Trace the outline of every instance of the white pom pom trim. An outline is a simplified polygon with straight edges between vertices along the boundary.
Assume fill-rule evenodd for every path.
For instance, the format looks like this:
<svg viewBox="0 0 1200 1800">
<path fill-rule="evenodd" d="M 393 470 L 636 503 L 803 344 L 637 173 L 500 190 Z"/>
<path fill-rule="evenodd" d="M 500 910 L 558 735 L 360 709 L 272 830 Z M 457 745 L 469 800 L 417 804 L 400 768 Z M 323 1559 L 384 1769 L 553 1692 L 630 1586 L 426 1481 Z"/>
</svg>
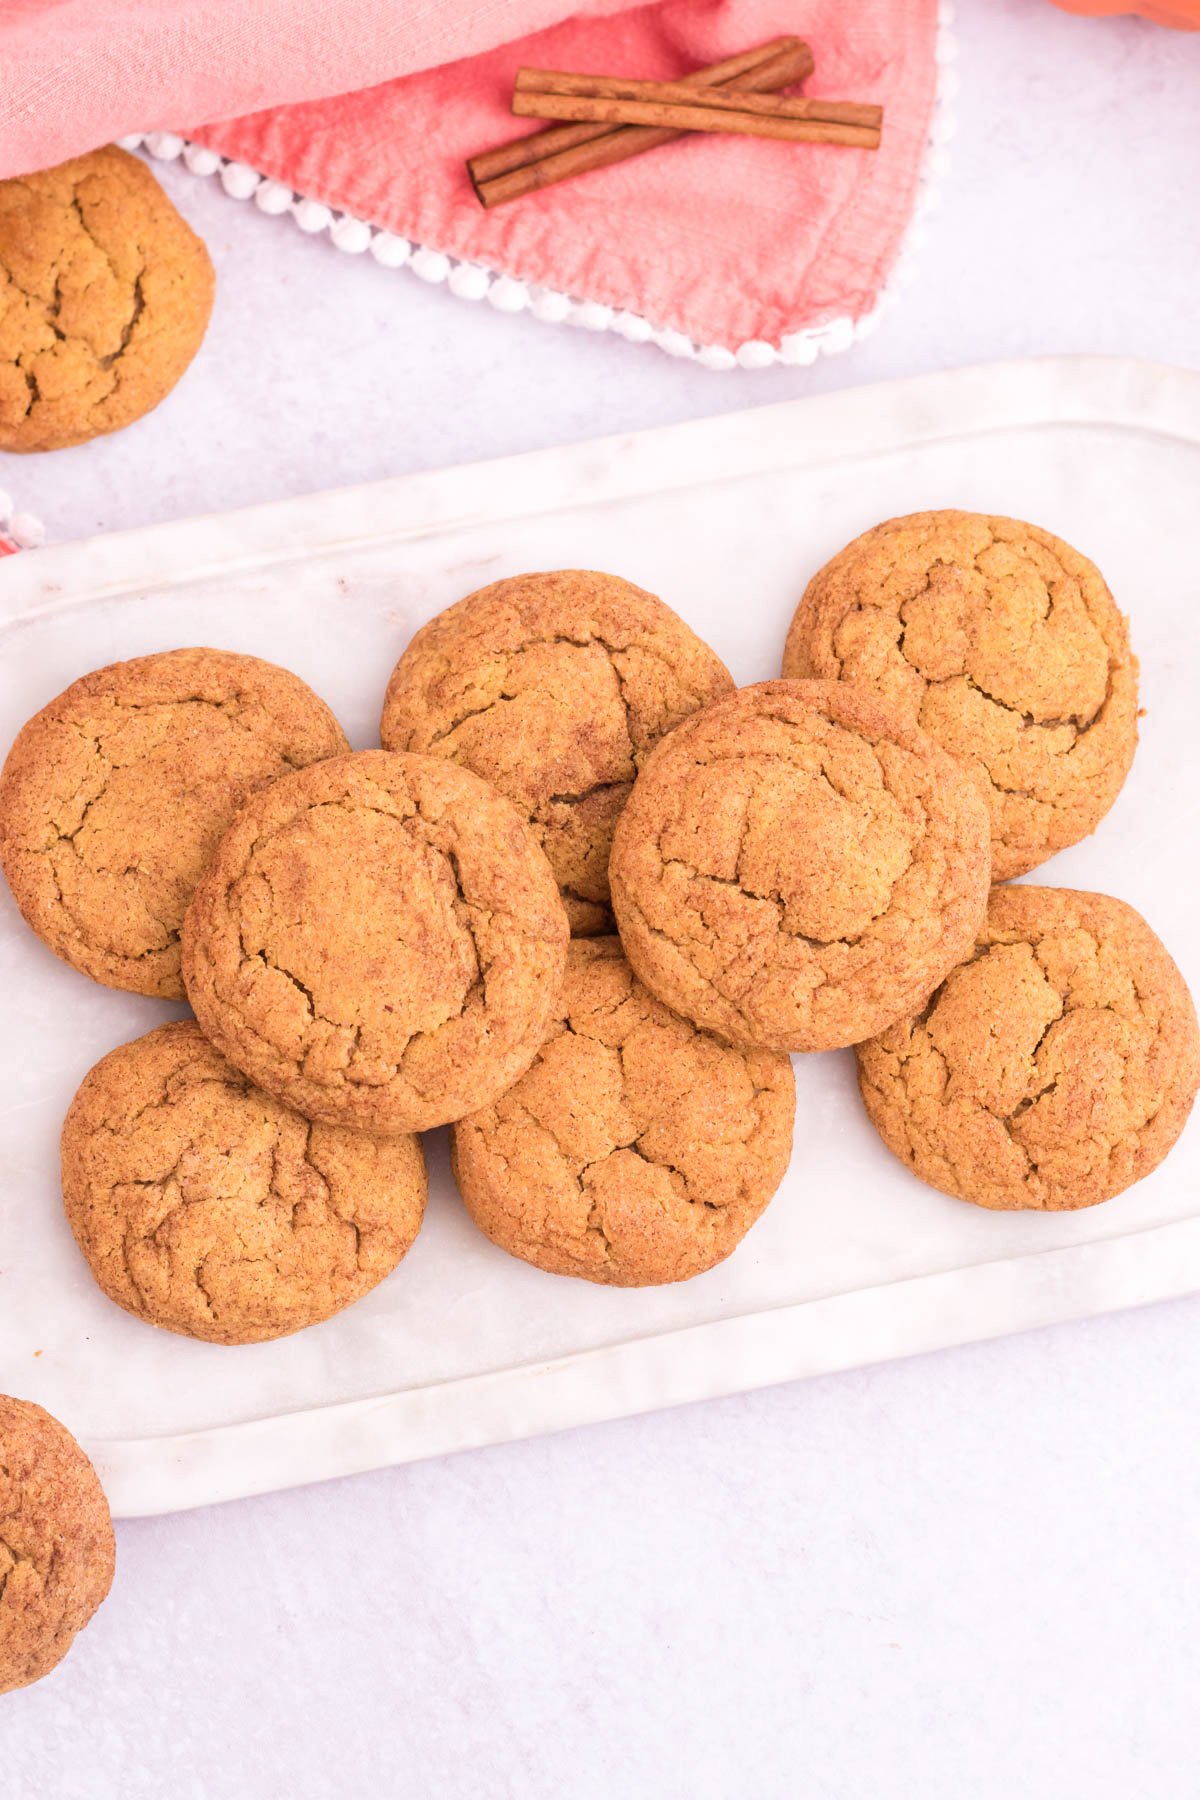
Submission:
<svg viewBox="0 0 1200 1800">
<path fill-rule="evenodd" d="M 530 291 L 527 284 L 506 276 L 493 278 L 487 291 L 487 297 L 491 305 L 502 313 L 515 314 L 526 310 L 530 304 Z"/>
<path fill-rule="evenodd" d="M 737 365 L 744 369 L 759 369 L 771 366 L 778 360 L 778 354 L 774 347 L 763 340 L 750 340 L 740 345 L 735 358 Z"/>
<path fill-rule="evenodd" d="M 183 154 L 185 165 L 194 174 L 205 177 L 220 173 L 222 166 L 222 160 L 216 152 L 199 145 L 189 143 L 185 146 Z"/>
<path fill-rule="evenodd" d="M 669 355 L 680 359 L 696 355 L 696 348 L 691 339 L 676 329 L 664 329 L 653 332 L 651 340 Z"/>
<path fill-rule="evenodd" d="M 157 160 L 168 161 L 179 158 L 185 147 L 183 138 L 173 133 L 159 131 L 148 134 L 145 139 L 145 147 L 151 156 Z"/>
<path fill-rule="evenodd" d="M 448 287 L 456 297 L 477 302 L 486 297 L 492 284 L 492 277 L 486 268 L 476 264 L 461 263 L 452 270 L 448 280 Z"/>
<path fill-rule="evenodd" d="M 294 197 L 291 189 L 282 183 L 269 179 L 263 181 L 256 191 L 254 197 L 256 206 L 268 216 L 279 216 L 290 211 L 294 202 Z"/>
<path fill-rule="evenodd" d="M 626 310 L 616 313 L 609 328 L 630 342 L 640 344 L 650 340 L 654 329 L 649 320 L 638 314 Z"/>
<path fill-rule="evenodd" d="M 361 254 L 369 248 L 371 241 L 371 229 L 365 222 L 346 214 L 334 222 L 331 231 L 331 237 L 336 248 L 344 253 L 354 255 Z"/>
<path fill-rule="evenodd" d="M 249 199 L 255 194 L 263 179 L 257 171 L 247 165 L 235 162 L 226 164 L 221 173 L 221 181 L 223 189 L 232 199 Z"/>
<path fill-rule="evenodd" d="M 14 539 L 22 549 L 30 549 L 38 547 L 45 542 L 45 529 L 40 520 L 27 512 L 19 511 L 12 515 L 9 521 L 9 531 Z"/>
<path fill-rule="evenodd" d="M 698 351 L 697 360 L 704 368 L 717 372 L 725 372 L 738 367 L 738 357 L 732 352 L 721 346 L 707 346 Z"/>
<path fill-rule="evenodd" d="M 394 238 L 389 230 L 379 230 L 371 240 L 371 256 L 385 268 L 403 268 L 412 254 L 412 247 L 406 238 Z"/>
<path fill-rule="evenodd" d="M 22 550 L 34 549 L 44 543 L 46 535 L 42 522 L 31 514 L 14 508 L 12 498 L 8 493 L 0 491 L 0 538 Z"/>
<path fill-rule="evenodd" d="M 566 322 L 572 310 L 572 303 L 568 295 L 551 289 L 536 287 L 531 290 L 531 310 L 536 318 L 543 323 L 560 324 Z"/>
<path fill-rule="evenodd" d="M 596 301 L 584 301 L 573 307 L 569 317 L 569 322 L 585 330 L 596 332 L 606 331 L 611 328 L 614 316 L 614 308 Z"/>
<path fill-rule="evenodd" d="M 413 253 L 410 266 L 415 274 L 422 280 L 431 284 L 437 284 L 447 281 L 451 267 L 450 259 L 445 254 L 428 247 L 418 247 Z"/>
<path fill-rule="evenodd" d="M 914 279 L 913 258 L 926 236 L 926 220 L 942 202 L 938 182 L 951 166 L 945 147 L 956 127 L 950 100 L 958 93 L 953 0 L 940 0 L 935 48 L 938 88 L 913 216 L 900 254 L 871 313 L 856 318 L 843 314 L 784 337 L 777 345 L 758 338 L 733 346 L 697 344 L 679 330 L 659 327 L 638 313 L 526 283 L 516 276 L 472 262 L 458 261 L 432 246 L 416 245 L 351 214 L 338 214 L 315 198 L 294 195 L 286 185 L 169 132 L 133 133 L 117 141 L 122 149 L 143 150 L 157 160 L 181 160 L 195 176 L 219 176 L 224 191 L 235 199 L 251 199 L 268 217 L 289 214 L 301 231 L 314 236 L 327 232 L 333 245 L 345 255 L 360 255 L 367 251 L 382 268 L 406 268 L 431 285 L 444 284 L 457 298 L 477 303 L 484 300 L 502 314 L 529 311 L 543 323 L 568 324 L 594 332 L 612 331 L 633 344 L 652 343 L 673 357 L 689 359 L 714 372 L 809 366 L 822 354 L 837 354 L 876 330 L 884 314 Z"/>
<path fill-rule="evenodd" d="M 408 240 L 384 231 L 374 233 L 370 249 L 375 259 L 382 266 L 392 269 L 398 269 L 408 263 L 412 255 L 412 247 Z"/>
<path fill-rule="evenodd" d="M 332 212 L 328 207 L 314 199 L 301 198 L 293 205 L 292 212 L 296 223 L 305 234 L 314 235 L 323 232 L 331 225 L 333 218 Z"/>
</svg>

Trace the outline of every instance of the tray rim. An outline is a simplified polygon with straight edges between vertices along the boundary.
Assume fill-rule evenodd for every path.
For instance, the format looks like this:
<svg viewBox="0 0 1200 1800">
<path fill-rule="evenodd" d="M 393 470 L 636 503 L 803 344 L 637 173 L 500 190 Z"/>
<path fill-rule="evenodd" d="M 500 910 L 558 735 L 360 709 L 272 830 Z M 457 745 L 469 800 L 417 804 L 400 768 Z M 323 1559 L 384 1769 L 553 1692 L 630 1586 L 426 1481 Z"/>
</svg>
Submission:
<svg viewBox="0 0 1200 1800">
<path fill-rule="evenodd" d="M 1081 1244 L 1026 1253 L 639 1337 L 555 1359 L 181 1434 L 85 1440 L 118 1518 L 162 1514 L 884 1361 L 1189 1294 L 1200 1288 L 1199 1217 Z M 801 398 L 697 420 L 79 540 L 0 563 L 0 640 L 50 613 L 247 568 L 268 568 L 306 554 L 406 541 L 495 521 L 699 486 L 775 470 L 869 457 L 961 435 L 1087 424 L 1156 434 L 1200 446 L 1200 371 L 1133 358 L 1056 356 L 995 362 Z"/>
<path fill-rule="evenodd" d="M 594 505 L 776 470 L 877 455 L 964 434 L 979 434 L 1033 426 L 1108 425 L 1200 442 L 1200 371 L 1143 358 L 1066 355 L 1001 360 L 798 398 L 693 420 L 392 477 L 361 484 L 54 544 L 0 562 L 0 635 L 30 619 L 150 586 L 171 586 L 292 560 L 304 548 L 321 552 L 417 538 L 494 521 L 556 512 L 580 502 L 580 476 L 591 484 L 585 503 Z M 187 536 L 197 542 L 185 576 L 170 568 Z M 76 564 L 87 568 L 86 594 L 67 593 Z M 781 456 L 778 440 L 793 419 L 800 427 Z M 719 455 L 724 467 L 714 476 L 710 464 Z M 607 461 L 607 475 L 586 465 Z"/>
<path fill-rule="evenodd" d="M 1028 1253 L 636 1338 L 546 1361 L 194 1432 L 143 1439 L 84 1440 L 117 1518 L 156 1516 L 524 1439 L 848 1370 L 1187 1296 L 1200 1288 L 1200 1217 L 1088 1243 Z M 494 1408 L 499 1395 L 507 1414 L 498 1426 Z"/>
</svg>

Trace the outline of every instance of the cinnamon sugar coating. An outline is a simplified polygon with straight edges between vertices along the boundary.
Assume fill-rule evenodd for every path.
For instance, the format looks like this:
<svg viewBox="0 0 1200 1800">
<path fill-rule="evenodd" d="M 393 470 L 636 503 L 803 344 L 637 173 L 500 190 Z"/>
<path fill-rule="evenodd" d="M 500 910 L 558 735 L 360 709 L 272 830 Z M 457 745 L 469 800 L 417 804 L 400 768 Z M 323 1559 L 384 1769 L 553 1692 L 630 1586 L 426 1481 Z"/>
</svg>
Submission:
<svg viewBox="0 0 1200 1800">
<path fill-rule="evenodd" d="M 990 1209 L 1072 1209 L 1104 1202 L 1153 1170 L 1170 1150 L 1185 1123 L 1200 1081 L 1200 1035 L 1191 996 L 1164 946 L 1133 908 L 1104 894 L 1023 885 L 995 888 L 972 955 L 951 973 L 921 1010 L 858 1049 L 860 1087 L 869 1113 L 887 1146 L 924 1181 Z"/>
<path fill-rule="evenodd" d="M 108 1505 L 91 1463 L 71 1434 L 52 1416 L 31 1402 L 0 1395 L 0 1694 L 34 1683 L 56 1667 L 109 1592 L 114 1572 L 115 1542 Z"/>
<path fill-rule="evenodd" d="M 985 908 L 990 871 L 987 814 L 973 783 L 936 744 L 850 684 L 781 681 L 750 687 L 686 721 L 652 753 L 618 825 L 611 866 L 612 892 L 621 936 L 634 971 L 666 1005 L 737 1045 L 817 1051 L 858 1042 L 918 1005 L 969 949 Z"/>
<path fill-rule="evenodd" d="M 715 654 L 657 597 L 614 576 L 590 571 L 566 570 L 525 575 L 494 583 L 445 610 L 418 632 L 394 670 L 385 701 L 381 733 L 386 748 L 447 756 L 488 779 L 515 804 L 550 859 L 575 936 L 611 931 L 608 868 L 613 829 L 639 768 L 659 738 L 700 707 L 733 690 L 732 678 Z"/>
<path fill-rule="evenodd" d="M 789 631 L 783 662 L 785 677 L 845 678 L 875 695 L 957 757 L 977 782 L 991 814 L 994 880 L 1017 876 L 1090 833 L 1112 806 L 1129 770 L 1137 743 L 1137 665 L 1130 649 L 1127 626 L 1095 564 L 1049 532 L 1010 518 L 941 510 L 890 520 L 857 538 L 810 581 Z"/>
<path fill-rule="evenodd" d="M 75 445 L 127 425 L 157 406 L 186 370 L 202 341 L 213 303 L 214 274 L 207 250 L 176 210 L 144 162 L 111 145 L 42 172 L 0 181 L 0 451 L 35 452 Z"/>
<path fill-rule="evenodd" d="M 307 1117 L 383 1133 L 423 1130 L 462 1116 L 500 1094 L 528 1067 L 545 1035 L 561 982 L 569 930 L 545 855 L 511 805 L 478 777 L 446 760 L 376 751 L 335 758 L 290 775 L 250 800 L 222 841 L 184 922 L 183 966 L 188 995 L 202 1028 L 235 1067 Z"/>
<path fill-rule="evenodd" d="M 85 1077 L 68 1113 L 62 1137 L 62 1180 L 67 1219 L 100 1287 L 118 1306 L 153 1324 L 214 1343 L 243 1344 L 275 1338 L 324 1320 L 370 1291 L 396 1267 L 417 1237 L 426 1199 L 425 1164 L 419 1139 L 409 1136 L 383 1138 L 305 1120 L 256 1087 L 221 1056 L 191 1020 L 168 1024 L 110 1053 Z"/>
<path fill-rule="evenodd" d="M 499 1246 L 545 1270 L 623 1287 L 683 1280 L 710 1268 L 734 1251 L 784 1178 L 790 1151 L 795 1098 L 790 1060 L 781 1054 L 726 1046 L 667 1009 L 635 977 L 615 937 L 573 941 L 562 996 L 549 1032 L 531 1069 L 499 1099 L 456 1124 L 453 1136 L 454 1174 L 474 1220 Z"/>
<path fill-rule="evenodd" d="M 208 648 L 186 648 L 120 662 L 82 677 L 44 708 L 20 731 L 0 775 L 0 864 L 26 921 L 56 955 L 106 985 L 162 998 L 182 998 L 179 939 L 184 912 L 221 836 L 248 795 L 289 771 L 346 750 L 346 738 L 326 705 L 294 674 L 257 658 Z"/>
</svg>

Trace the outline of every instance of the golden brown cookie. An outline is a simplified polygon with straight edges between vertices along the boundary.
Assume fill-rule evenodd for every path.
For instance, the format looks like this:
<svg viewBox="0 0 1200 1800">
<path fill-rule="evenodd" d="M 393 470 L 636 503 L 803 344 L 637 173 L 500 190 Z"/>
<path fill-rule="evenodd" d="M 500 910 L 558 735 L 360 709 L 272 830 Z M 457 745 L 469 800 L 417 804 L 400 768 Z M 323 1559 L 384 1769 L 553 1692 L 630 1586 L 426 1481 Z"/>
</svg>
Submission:
<svg viewBox="0 0 1200 1800">
<path fill-rule="evenodd" d="M 453 1133 L 454 1171 L 467 1208 L 481 1229 L 502 1248 L 544 1270 L 621 1286 L 639 1286 L 687 1279 L 714 1266 L 733 1251 L 766 1206 L 787 1170 L 796 1097 L 790 1060 L 774 1052 L 728 1048 L 667 1009 L 636 979 L 615 936 L 573 941 L 561 998 L 549 1033 L 531 1069 L 499 1099 L 457 1123 Z"/>
<path fill-rule="evenodd" d="M 843 678 L 863 686 L 957 757 L 973 774 L 990 809 L 994 880 L 1015 877 L 1089 834 L 1113 804 L 1132 762 L 1137 740 L 1137 665 L 1129 646 L 1127 626 L 1097 568 L 1082 555 L 1044 530 L 1008 518 L 940 510 L 891 520 L 858 537 L 811 580 L 792 622 L 782 663 L 785 677 Z"/>
<path fill-rule="evenodd" d="M 739 1045 L 811 1051 L 857 1043 L 917 1006 L 969 949 L 986 905 L 990 866 L 986 809 L 973 783 L 953 759 L 875 699 L 846 683 L 770 682 L 747 688 L 684 722 L 652 752 L 616 829 L 611 868 L 613 900 L 622 939 L 636 974 L 672 1009 Z"/>
<path fill-rule="evenodd" d="M 417 1236 L 426 1200 L 425 1162 L 419 1139 L 409 1135 L 384 1139 L 304 1119 L 274 1100 L 229 1064 L 190 1020 L 168 1024 L 110 1053 L 86 1076 L 69 1110 L 62 1135 L 62 1186 L 68 1222 L 101 1288 L 115 1303 L 152 1324 L 211 1342 L 237 1345 L 276 1338 L 324 1320 L 369 1292 L 399 1264 Z"/>
<path fill-rule="evenodd" d="M 212 308 L 215 275 L 205 246 L 186 224 L 142 161 L 110 146 L 39 173 L 0 182 L 0 451 L 32 452 L 68 447 L 123 427 L 153 409 L 177 383 L 199 348 Z"/>
<path fill-rule="evenodd" d="M 569 570 L 526 575 L 494 583 L 448 608 L 417 633 L 392 674 L 380 732 L 385 748 L 450 757 L 493 783 L 528 821 L 554 869 L 575 936 L 612 930 L 607 869 L 613 829 L 639 767 L 657 740 L 690 713 L 733 690 L 732 678 L 715 654 L 658 598 L 613 575 Z"/>
<path fill-rule="evenodd" d="M 115 1541 L 109 1509 L 93 1467 L 76 1441 L 57 1420 L 33 1403 L 0 1395 L 0 1694 L 38 1681 L 59 1663 L 110 1591 L 115 1561 Z"/>
<path fill-rule="evenodd" d="M 508 802 L 480 778 L 442 759 L 374 751 L 335 759 L 295 773 L 252 799 L 224 838 L 188 912 L 183 935 L 183 977 L 200 1024 L 232 1063 L 306 1116 L 384 1133 L 416 1131 L 454 1120 L 497 1097 L 528 1067 L 545 1035 L 561 983 L 569 932 L 551 870 L 530 832 Z"/>
<path fill-rule="evenodd" d="M 196 883 L 239 806 L 250 794 L 290 770 L 346 750 L 346 738 L 327 707 L 297 676 L 253 657 L 203 648 L 178 650 L 111 665 L 76 682 L 22 728 L 0 775 L 0 863 L 27 923 L 59 957 L 106 985 L 163 998 L 182 998 L 178 931 Z"/>
<path fill-rule="evenodd" d="M 922 1179 L 952 1195 L 995 1209 L 1071 1210 L 1105 1201 L 1152 1171 L 1164 1159 L 1184 1126 L 1200 1081 L 1200 1038 L 1194 1006 L 1181 975 L 1160 941 L 1131 906 L 1106 895 L 1030 885 L 995 888 L 973 955 L 952 972 L 919 1013 L 858 1048 L 859 1079 L 867 1109 L 886 1145 Z"/>
</svg>

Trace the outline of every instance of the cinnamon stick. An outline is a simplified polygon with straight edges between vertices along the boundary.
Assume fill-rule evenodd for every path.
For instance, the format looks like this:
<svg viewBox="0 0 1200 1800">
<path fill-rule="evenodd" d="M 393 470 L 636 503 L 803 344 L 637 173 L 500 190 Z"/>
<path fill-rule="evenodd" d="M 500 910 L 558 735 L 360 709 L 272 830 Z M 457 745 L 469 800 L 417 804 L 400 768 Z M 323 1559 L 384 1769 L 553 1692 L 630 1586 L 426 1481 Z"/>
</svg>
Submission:
<svg viewBox="0 0 1200 1800">
<path fill-rule="evenodd" d="M 791 98 L 772 93 L 742 93 L 710 88 L 699 91 L 685 81 L 655 81 L 573 74 L 522 67 L 516 77 L 514 93 L 568 95 L 582 98 L 677 103 L 727 111 L 743 111 L 770 117 L 805 119 L 877 129 L 881 126 L 884 111 L 880 105 L 810 98 Z"/>
<path fill-rule="evenodd" d="M 611 166 L 686 134 L 676 130 L 576 122 L 534 133 L 471 159 L 467 165 L 478 199 L 488 209 L 592 170 Z M 732 92 L 773 91 L 801 83 L 813 70 L 813 57 L 808 45 L 798 38 L 783 38 L 695 72 L 682 80 L 688 89 L 721 86 Z"/>
<path fill-rule="evenodd" d="M 754 136 L 779 141 L 837 144 L 867 148 L 878 148 L 881 133 L 877 127 L 832 123 L 814 118 L 795 118 L 774 113 L 766 115 L 744 111 L 728 112 L 694 103 L 593 98 L 551 93 L 515 93 L 512 108 L 516 116 L 672 129 L 677 131 Z"/>
<path fill-rule="evenodd" d="M 609 134 L 612 128 L 587 124 L 560 126 L 529 135 L 469 159 L 467 167 L 476 186 L 573 147 Z M 798 37 L 783 37 L 685 76 L 680 83 L 689 89 L 737 83 L 779 60 L 786 76 L 776 86 L 798 85 L 814 68 L 810 48 Z"/>
</svg>

